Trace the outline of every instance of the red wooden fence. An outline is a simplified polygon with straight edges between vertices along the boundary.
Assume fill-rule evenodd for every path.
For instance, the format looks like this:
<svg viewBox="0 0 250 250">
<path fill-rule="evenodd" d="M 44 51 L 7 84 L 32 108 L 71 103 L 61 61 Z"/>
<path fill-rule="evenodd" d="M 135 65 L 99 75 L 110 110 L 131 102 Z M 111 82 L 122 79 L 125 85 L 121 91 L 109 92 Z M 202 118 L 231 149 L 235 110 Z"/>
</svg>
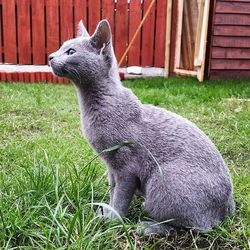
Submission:
<svg viewBox="0 0 250 250">
<path fill-rule="evenodd" d="M 150 3 L 150 0 L 81 0 L 0 0 L 0 63 L 46 65 L 47 63 L 48 55 L 58 49 L 64 41 L 75 36 L 78 22 L 82 19 L 91 35 L 94 31 L 99 19 L 107 18 L 111 24 L 113 36 L 113 42 L 118 62 L 119 61 Z M 147 66 L 164 67 L 166 19 L 167 0 L 157 0 L 150 13 L 138 36 L 122 66 L 138 65 Z"/>
</svg>

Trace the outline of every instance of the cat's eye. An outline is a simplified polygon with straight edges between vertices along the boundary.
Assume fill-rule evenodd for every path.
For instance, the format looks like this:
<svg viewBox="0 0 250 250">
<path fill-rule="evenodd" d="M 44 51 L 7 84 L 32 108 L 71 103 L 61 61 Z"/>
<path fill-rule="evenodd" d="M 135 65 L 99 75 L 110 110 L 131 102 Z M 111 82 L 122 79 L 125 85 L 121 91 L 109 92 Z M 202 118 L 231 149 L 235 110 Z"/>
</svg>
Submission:
<svg viewBox="0 0 250 250">
<path fill-rule="evenodd" d="M 75 53 L 76 51 L 75 50 L 71 48 L 71 50 L 70 48 L 67 52 L 66 51 L 67 55 L 71 55 Z"/>
</svg>

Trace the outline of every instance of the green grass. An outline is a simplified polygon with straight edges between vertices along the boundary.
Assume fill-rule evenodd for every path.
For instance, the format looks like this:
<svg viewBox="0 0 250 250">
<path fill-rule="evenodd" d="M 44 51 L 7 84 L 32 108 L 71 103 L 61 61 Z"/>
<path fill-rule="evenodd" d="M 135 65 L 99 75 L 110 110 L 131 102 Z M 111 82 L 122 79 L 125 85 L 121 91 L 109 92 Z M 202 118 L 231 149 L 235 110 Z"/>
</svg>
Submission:
<svg viewBox="0 0 250 250">
<path fill-rule="evenodd" d="M 136 222 L 144 216 L 139 201 L 134 200 L 130 210 L 130 218 L 125 220 L 125 224 L 117 223 L 104 224 L 102 220 L 96 216 L 96 202 L 108 202 L 107 184 L 104 165 L 98 159 L 87 165 L 95 155 L 81 135 L 79 123 L 79 110 L 74 87 L 70 85 L 32 84 L 0 84 L 0 249 L 140 249 L 248 249 L 248 242 L 250 238 L 250 167 L 250 100 L 250 83 L 246 81 L 224 81 L 199 83 L 193 79 L 168 79 L 158 78 L 153 80 L 140 80 L 132 82 L 124 82 L 127 86 L 131 87 L 143 102 L 161 106 L 180 114 L 194 122 L 210 136 L 220 150 L 230 169 L 234 185 L 234 195 L 237 206 L 235 214 L 208 233 L 203 235 L 196 235 L 190 231 L 181 231 L 167 239 L 154 236 L 148 237 L 142 237 L 136 234 Z"/>
</svg>

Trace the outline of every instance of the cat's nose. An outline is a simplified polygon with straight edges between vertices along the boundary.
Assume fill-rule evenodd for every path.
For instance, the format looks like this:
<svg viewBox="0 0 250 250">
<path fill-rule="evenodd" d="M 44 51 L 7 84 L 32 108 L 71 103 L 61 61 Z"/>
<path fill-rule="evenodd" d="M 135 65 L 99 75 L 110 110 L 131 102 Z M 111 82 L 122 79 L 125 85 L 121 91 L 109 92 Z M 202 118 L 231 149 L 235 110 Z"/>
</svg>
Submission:
<svg viewBox="0 0 250 250">
<path fill-rule="evenodd" d="M 50 57 L 48 58 L 50 62 L 53 58 L 54 58 L 52 54 L 48 56 Z"/>
</svg>

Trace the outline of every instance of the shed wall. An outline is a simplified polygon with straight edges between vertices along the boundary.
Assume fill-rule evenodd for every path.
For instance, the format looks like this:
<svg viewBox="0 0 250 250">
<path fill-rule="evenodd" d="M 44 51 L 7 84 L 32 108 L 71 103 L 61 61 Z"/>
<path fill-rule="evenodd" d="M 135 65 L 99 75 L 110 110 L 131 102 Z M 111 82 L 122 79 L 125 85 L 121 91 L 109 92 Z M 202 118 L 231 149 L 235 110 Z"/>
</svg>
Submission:
<svg viewBox="0 0 250 250">
<path fill-rule="evenodd" d="M 213 19 L 209 66 L 209 79 L 232 79 L 243 78 L 250 79 L 250 0 L 216 0 Z"/>
</svg>

